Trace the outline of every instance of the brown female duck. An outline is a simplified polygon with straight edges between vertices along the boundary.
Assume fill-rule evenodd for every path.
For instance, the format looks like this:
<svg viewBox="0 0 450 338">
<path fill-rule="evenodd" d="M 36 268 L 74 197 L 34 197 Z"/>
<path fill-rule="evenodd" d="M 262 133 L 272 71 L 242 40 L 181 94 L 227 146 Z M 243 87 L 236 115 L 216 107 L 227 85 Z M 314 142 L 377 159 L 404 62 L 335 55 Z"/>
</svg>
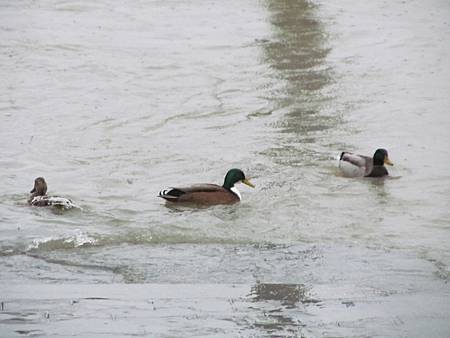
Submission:
<svg viewBox="0 0 450 338">
<path fill-rule="evenodd" d="M 28 203 L 33 206 L 40 206 L 38 207 L 48 206 L 61 207 L 59 208 L 69 209 L 77 206 L 69 199 L 63 197 L 51 196 L 47 196 L 47 183 L 43 177 L 36 178 L 34 184 L 34 188 L 30 192 L 31 194 L 29 200 L 28 198 Z"/>
</svg>

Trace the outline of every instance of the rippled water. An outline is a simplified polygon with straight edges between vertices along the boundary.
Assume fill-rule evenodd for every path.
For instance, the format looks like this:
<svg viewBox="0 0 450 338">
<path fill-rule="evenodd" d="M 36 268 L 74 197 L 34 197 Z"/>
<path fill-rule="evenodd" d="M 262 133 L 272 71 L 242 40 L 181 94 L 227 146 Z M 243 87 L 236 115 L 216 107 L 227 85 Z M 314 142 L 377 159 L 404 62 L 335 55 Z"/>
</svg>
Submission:
<svg viewBox="0 0 450 338">
<path fill-rule="evenodd" d="M 450 335 L 450 211 L 449 60 L 450 6 L 444 1 L 375 2 L 339 1 L 132 1 L 30 1 L 0 2 L 0 172 L 2 190 L 0 194 L 0 331 L 1 335 L 157 336 L 228 336 L 444 337 Z M 241 167 L 256 185 L 256 189 L 239 188 L 244 200 L 238 205 L 196 209 L 165 206 L 155 195 L 165 186 L 204 182 L 221 183 L 228 168 Z M 386 180 L 340 178 L 335 165 L 342 149 L 371 155 L 378 146 L 386 148 L 395 164 Z M 26 201 L 36 176 L 45 176 L 51 193 L 73 199 L 83 209 L 64 212 L 27 206 Z"/>
</svg>

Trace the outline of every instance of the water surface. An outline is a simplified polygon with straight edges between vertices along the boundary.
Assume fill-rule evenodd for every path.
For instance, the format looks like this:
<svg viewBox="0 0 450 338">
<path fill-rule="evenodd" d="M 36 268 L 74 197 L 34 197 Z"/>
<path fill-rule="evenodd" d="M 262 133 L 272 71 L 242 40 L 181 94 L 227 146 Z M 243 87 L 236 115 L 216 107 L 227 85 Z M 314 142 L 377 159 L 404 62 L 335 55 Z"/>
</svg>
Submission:
<svg viewBox="0 0 450 338">
<path fill-rule="evenodd" d="M 450 335 L 449 274 L 450 267 L 449 80 L 449 5 L 442 1 L 420 2 L 290 1 L 138 1 L 122 4 L 112 1 L 23 1 L 0 3 L 0 172 L 2 188 L 0 195 L 0 299 L 0 332 L 6 336 L 34 335 L 39 336 L 172 336 L 315 337 L 444 337 Z M 221 183 L 228 168 L 241 167 L 257 186 L 255 190 L 239 187 L 244 200 L 238 205 L 203 209 L 169 208 L 155 195 L 166 186 L 203 182 Z M 387 180 L 349 179 L 338 176 L 336 158 L 343 149 L 371 155 L 377 147 L 387 148 L 395 164 Z M 45 176 L 51 193 L 71 198 L 83 209 L 60 212 L 25 205 L 36 176 Z"/>
</svg>

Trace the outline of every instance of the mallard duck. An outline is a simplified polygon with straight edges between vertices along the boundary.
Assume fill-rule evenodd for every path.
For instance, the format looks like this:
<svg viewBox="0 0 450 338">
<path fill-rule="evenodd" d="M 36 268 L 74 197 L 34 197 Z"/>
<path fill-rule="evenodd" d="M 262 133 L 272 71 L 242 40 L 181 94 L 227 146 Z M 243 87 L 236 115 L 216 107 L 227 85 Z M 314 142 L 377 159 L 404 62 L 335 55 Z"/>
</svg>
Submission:
<svg viewBox="0 0 450 338">
<path fill-rule="evenodd" d="M 388 172 L 384 165 L 385 164 L 389 165 L 393 165 L 388 156 L 388 152 L 384 149 L 377 149 L 374 154 L 372 158 L 368 156 L 360 155 L 347 152 L 342 152 L 340 157 L 339 164 L 339 169 L 343 172 L 344 176 L 351 177 L 382 177 L 388 175 Z"/>
<path fill-rule="evenodd" d="M 214 184 L 198 184 L 187 187 L 180 187 L 182 188 L 173 187 L 165 189 L 159 192 L 159 196 L 167 201 L 172 202 L 179 203 L 183 202 L 193 204 L 209 205 L 222 204 L 230 204 L 238 202 L 242 199 L 240 193 L 234 184 L 241 182 L 253 188 L 254 186 L 245 176 L 242 170 L 238 169 L 232 169 L 227 172 L 224 180 L 224 184 L 221 186 Z"/>
<path fill-rule="evenodd" d="M 45 179 L 42 177 L 35 178 L 34 187 L 30 192 L 32 194 L 28 200 L 28 203 L 33 206 L 37 206 L 41 207 L 46 206 L 52 206 L 61 208 L 68 209 L 75 207 L 77 207 L 71 200 L 63 197 L 51 196 L 46 195 L 47 189 L 47 185 Z"/>
</svg>

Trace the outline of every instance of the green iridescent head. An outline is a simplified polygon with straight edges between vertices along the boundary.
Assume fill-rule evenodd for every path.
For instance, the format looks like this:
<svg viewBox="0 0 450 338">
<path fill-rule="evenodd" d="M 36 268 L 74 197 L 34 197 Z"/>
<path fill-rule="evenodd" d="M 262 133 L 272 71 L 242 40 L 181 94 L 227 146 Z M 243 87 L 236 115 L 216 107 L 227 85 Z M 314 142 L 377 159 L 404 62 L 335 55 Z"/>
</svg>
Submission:
<svg viewBox="0 0 450 338">
<path fill-rule="evenodd" d="M 225 177 L 223 187 L 229 190 L 233 187 L 236 183 L 241 182 L 249 186 L 254 188 L 254 186 L 249 180 L 245 178 L 245 175 L 242 170 L 234 168 L 228 171 Z"/>
<path fill-rule="evenodd" d="M 373 164 L 377 166 L 383 166 L 384 164 L 391 165 L 392 167 L 393 163 L 390 160 L 388 156 L 388 152 L 384 149 L 377 149 L 374 154 L 373 159 Z"/>
</svg>

